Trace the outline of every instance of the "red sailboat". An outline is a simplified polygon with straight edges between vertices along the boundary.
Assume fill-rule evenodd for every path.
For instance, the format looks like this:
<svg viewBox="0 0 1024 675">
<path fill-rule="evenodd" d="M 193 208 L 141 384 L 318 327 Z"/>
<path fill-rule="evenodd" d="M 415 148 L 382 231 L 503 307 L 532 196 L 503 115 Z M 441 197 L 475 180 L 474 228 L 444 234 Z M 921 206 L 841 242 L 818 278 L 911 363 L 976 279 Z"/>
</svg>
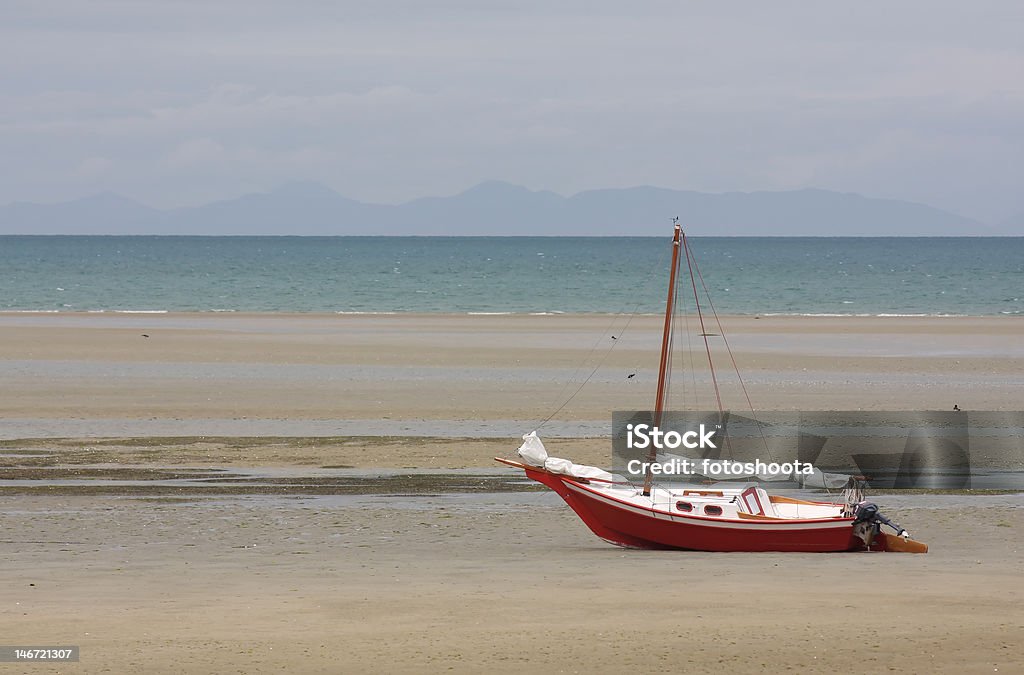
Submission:
<svg viewBox="0 0 1024 675">
<path fill-rule="evenodd" d="M 881 515 L 875 505 L 865 501 L 854 480 L 845 488 L 843 502 L 810 501 L 769 493 L 757 484 L 680 486 L 655 485 L 650 467 L 646 469 L 643 484 L 634 483 L 600 469 L 549 456 L 535 432 L 526 435 L 518 453 L 523 461 L 495 458 L 498 462 L 524 470 L 527 477 L 554 490 L 597 536 L 612 544 L 632 548 L 713 551 L 749 551 L 832 552 L 862 550 L 916 552 L 927 552 L 927 545 L 909 539 L 909 534 Z M 681 227 L 676 223 L 672 244 L 672 259 L 654 412 L 654 427 L 659 425 L 665 406 L 677 275 L 682 251 L 687 261 L 706 348 L 708 336 L 700 309 L 691 251 Z M 719 407 L 721 402 L 708 347 L 708 357 Z M 896 534 L 881 532 L 881 525 L 892 527 Z M 655 460 L 653 448 L 649 460 Z"/>
</svg>

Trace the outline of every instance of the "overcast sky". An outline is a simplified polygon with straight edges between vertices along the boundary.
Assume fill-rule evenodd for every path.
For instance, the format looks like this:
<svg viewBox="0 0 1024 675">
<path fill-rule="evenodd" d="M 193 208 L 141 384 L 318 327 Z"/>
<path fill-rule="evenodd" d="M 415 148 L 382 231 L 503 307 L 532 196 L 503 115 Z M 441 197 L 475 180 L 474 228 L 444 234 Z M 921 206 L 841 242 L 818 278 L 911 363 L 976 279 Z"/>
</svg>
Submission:
<svg viewBox="0 0 1024 675">
<path fill-rule="evenodd" d="M 189 0 L 2 0 L 0 15 L 0 201 L 58 201 L 110 190 L 156 206 L 177 206 L 269 189 L 291 180 L 317 180 L 352 198 L 393 204 L 421 196 L 455 193 L 488 178 L 566 194 L 592 188 L 647 185 L 718 192 L 818 187 L 922 202 L 994 222 L 1024 212 L 1024 1 L 726 2 L 399 0 L 297 2 Z"/>
</svg>

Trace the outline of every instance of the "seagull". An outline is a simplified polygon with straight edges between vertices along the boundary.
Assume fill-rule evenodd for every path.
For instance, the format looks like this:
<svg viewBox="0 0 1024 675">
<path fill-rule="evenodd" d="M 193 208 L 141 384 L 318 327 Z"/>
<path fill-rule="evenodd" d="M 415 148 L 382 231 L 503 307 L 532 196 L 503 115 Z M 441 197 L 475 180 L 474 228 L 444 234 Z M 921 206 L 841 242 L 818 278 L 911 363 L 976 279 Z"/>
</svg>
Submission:
<svg viewBox="0 0 1024 675">
<path fill-rule="evenodd" d="M 615 336 L 613 335 L 612 334 L 611 339 L 615 340 L 619 339 Z"/>
<path fill-rule="evenodd" d="M 635 377 L 636 373 L 635 372 L 630 374 L 627 377 L 627 379 L 631 379 L 631 378 Z"/>
<path fill-rule="evenodd" d="M 145 338 L 149 338 L 151 336 L 147 334 L 142 334 L 141 336 Z"/>
</svg>

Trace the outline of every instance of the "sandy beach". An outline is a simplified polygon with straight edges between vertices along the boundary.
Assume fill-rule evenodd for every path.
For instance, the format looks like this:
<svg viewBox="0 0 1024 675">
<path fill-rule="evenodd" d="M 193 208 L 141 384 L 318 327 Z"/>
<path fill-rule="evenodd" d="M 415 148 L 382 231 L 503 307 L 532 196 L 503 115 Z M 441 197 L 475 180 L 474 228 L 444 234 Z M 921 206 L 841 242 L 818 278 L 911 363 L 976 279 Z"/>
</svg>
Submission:
<svg viewBox="0 0 1024 675">
<path fill-rule="evenodd" d="M 653 672 L 883 672 L 1006 673 L 1024 669 L 1020 646 L 1024 618 L 1019 580 L 1024 558 L 1019 535 L 1024 524 L 1018 496 L 889 498 L 904 524 L 933 547 L 929 555 L 861 554 L 719 554 L 623 551 L 594 538 L 553 494 L 515 494 L 213 499 L 194 500 L 48 496 L 3 497 L 1 558 L 5 572 L 2 625 L 6 642 L 78 644 L 82 662 L 53 668 L 37 666 L 23 672 L 515 672 L 620 672 L 627 667 Z"/>
<path fill-rule="evenodd" d="M 6 386 L 0 409 L 0 557 L 6 576 L 0 618 L 4 644 L 80 644 L 79 664 L 32 665 L 30 672 L 619 672 L 630 667 L 650 672 L 1014 672 L 1024 669 L 1021 653 L 1024 504 L 1019 495 L 877 495 L 876 502 L 932 550 L 924 556 L 881 554 L 718 554 L 622 551 L 594 538 L 559 499 L 492 463 L 492 456 L 513 456 L 518 437 L 549 415 L 593 371 L 590 383 L 547 426 L 551 452 L 595 465 L 607 463 L 610 411 L 651 406 L 660 320 L 652 317 L 566 316 L 431 316 L 180 314 L 20 314 L 0 314 L 0 369 Z M 1018 318 L 922 317 L 722 317 L 752 400 L 759 409 L 1021 410 L 1024 384 L 1024 345 Z M 708 406 L 708 374 L 697 351 L 692 371 L 677 363 L 679 406 Z M 726 378 L 731 365 L 723 355 L 725 405 L 738 404 L 741 391 Z"/>
<path fill-rule="evenodd" d="M 174 435 L 332 435 L 332 428 L 361 436 L 353 420 L 375 425 L 373 435 L 402 435 L 399 420 L 422 435 L 516 435 L 554 412 L 592 371 L 592 379 L 552 422 L 585 421 L 606 425 L 612 410 L 648 409 L 653 403 L 661 325 L 659 317 L 535 316 L 132 314 L 0 314 L 0 368 L 9 393 L 0 406 L 4 437 Z M 1020 410 L 1024 368 L 1020 318 L 916 317 L 787 317 L 724 317 L 723 325 L 756 409 L 813 409 L 892 410 L 933 409 Z M 674 404 L 698 409 L 714 405 L 702 344 L 692 343 L 692 359 L 677 357 Z M 718 337 L 714 346 L 725 408 L 747 409 L 731 365 Z M 470 430 L 497 420 L 511 423 L 490 426 L 487 434 L 444 431 L 444 422 L 469 423 Z"/>
</svg>

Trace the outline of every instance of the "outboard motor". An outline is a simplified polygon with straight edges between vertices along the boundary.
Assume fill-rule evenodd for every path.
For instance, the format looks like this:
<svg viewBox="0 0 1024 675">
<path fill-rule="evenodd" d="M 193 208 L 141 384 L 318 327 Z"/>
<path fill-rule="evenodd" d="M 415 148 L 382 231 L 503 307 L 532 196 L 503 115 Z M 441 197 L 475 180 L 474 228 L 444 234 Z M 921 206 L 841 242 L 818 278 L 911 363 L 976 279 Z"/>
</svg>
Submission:
<svg viewBox="0 0 1024 675">
<path fill-rule="evenodd" d="M 857 506 L 853 513 L 854 520 L 853 523 L 855 529 L 860 525 L 869 525 L 871 530 L 872 540 L 874 535 L 877 535 L 882 529 L 882 525 L 889 525 L 896 533 L 900 537 L 907 539 L 911 536 L 907 531 L 902 529 L 899 525 L 880 513 L 878 505 L 871 502 L 860 502 Z M 866 541 L 865 544 L 870 545 L 870 541 Z"/>
</svg>

